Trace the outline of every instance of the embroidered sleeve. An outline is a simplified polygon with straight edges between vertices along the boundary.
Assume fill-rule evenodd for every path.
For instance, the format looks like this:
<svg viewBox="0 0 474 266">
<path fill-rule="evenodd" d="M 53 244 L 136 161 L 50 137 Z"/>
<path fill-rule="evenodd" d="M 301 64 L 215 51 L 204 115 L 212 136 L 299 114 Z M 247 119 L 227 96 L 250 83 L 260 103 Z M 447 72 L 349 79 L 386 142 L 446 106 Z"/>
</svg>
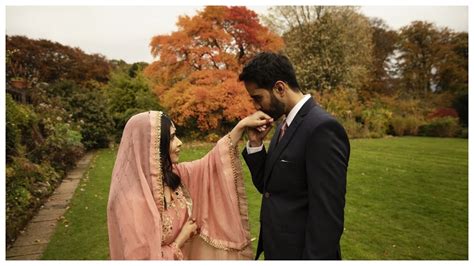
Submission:
<svg viewBox="0 0 474 266">
<path fill-rule="evenodd" d="M 176 243 L 177 242 L 174 242 L 170 244 L 170 246 L 174 254 L 175 258 L 175 259 L 179 260 L 183 260 L 183 254 L 181 250 Z"/>
<path fill-rule="evenodd" d="M 163 245 L 161 246 L 162 250 L 162 258 L 165 260 L 183 260 L 184 258 L 183 254 L 181 250 L 176 243 L 177 242 L 174 242 L 168 245 Z"/>
</svg>

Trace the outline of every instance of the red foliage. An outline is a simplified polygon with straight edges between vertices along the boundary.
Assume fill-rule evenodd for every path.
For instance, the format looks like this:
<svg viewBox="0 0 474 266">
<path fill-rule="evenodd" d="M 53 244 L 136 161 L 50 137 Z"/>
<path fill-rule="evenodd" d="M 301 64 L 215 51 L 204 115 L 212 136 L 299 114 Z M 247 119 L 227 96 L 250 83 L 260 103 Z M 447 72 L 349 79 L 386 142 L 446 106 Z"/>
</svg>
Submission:
<svg viewBox="0 0 474 266">
<path fill-rule="evenodd" d="M 196 124 L 199 130 L 206 131 L 220 128 L 224 121 L 230 122 L 238 120 L 246 116 L 254 111 L 250 98 L 246 92 L 244 87 L 241 83 L 237 81 L 237 75 L 233 72 L 225 70 L 205 70 L 192 73 L 189 78 L 178 83 L 161 98 L 163 104 L 168 110 L 169 114 L 179 126 L 187 126 Z"/>
<path fill-rule="evenodd" d="M 437 108 L 426 117 L 430 120 L 436 118 L 449 117 L 458 118 L 458 114 L 456 110 L 453 108 Z"/>
<path fill-rule="evenodd" d="M 74 48 L 44 39 L 36 40 L 21 36 L 6 36 L 6 52 L 7 56 L 6 73 L 7 81 L 16 78 L 21 78 L 31 82 L 46 82 L 50 83 L 58 80 L 65 79 L 72 80 L 79 84 L 93 80 L 103 83 L 107 82 L 111 66 L 104 56 L 97 54 L 88 55 L 78 48 Z"/>
<path fill-rule="evenodd" d="M 178 31 L 168 35 L 154 36 L 150 44 L 152 55 L 158 59 L 145 69 L 145 73 L 154 83 L 155 92 L 159 95 L 162 105 L 166 108 L 177 124 L 189 128 L 197 128 L 201 131 L 218 130 L 224 124 L 231 124 L 251 113 L 254 109 L 250 99 L 243 85 L 238 80 L 238 73 L 244 64 L 257 53 L 263 51 L 279 51 L 283 46 L 282 38 L 271 32 L 265 27 L 261 25 L 256 13 L 244 7 L 208 6 L 194 17 L 182 16 L 177 21 Z"/>
</svg>

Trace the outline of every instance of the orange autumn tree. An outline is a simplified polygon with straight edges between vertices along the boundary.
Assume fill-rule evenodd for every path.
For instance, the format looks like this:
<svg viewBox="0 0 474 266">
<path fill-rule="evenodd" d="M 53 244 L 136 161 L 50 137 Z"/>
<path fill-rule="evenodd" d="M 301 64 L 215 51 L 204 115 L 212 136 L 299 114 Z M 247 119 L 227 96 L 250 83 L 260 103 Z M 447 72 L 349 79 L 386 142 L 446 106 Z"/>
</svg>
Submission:
<svg viewBox="0 0 474 266">
<path fill-rule="evenodd" d="M 153 82 L 155 91 L 159 95 L 161 103 L 166 109 L 177 125 L 190 131 L 199 131 L 203 133 L 224 133 L 240 119 L 254 111 L 253 105 L 243 85 L 238 80 L 238 74 L 246 62 L 253 56 L 262 51 L 279 51 L 283 46 L 283 40 L 267 28 L 261 25 L 256 13 L 244 7 L 209 6 L 192 17 L 186 16 L 180 16 L 177 23 L 178 30 L 169 35 L 162 35 L 154 36 L 150 44 L 152 54 L 157 60 L 152 63 L 145 69 L 145 73 Z"/>
</svg>

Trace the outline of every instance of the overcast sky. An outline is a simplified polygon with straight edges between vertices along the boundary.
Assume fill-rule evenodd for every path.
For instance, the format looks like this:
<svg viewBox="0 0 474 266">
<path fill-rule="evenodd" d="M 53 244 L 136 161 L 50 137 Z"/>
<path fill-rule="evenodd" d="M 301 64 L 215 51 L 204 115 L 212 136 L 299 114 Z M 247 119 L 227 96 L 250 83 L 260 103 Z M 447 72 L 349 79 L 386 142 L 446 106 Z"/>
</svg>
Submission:
<svg viewBox="0 0 474 266">
<path fill-rule="evenodd" d="M 87 53 L 100 53 L 110 59 L 122 59 L 129 63 L 141 61 L 150 62 L 154 59 L 150 56 L 149 42 L 153 36 L 161 34 L 168 34 L 177 29 L 175 24 L 179 15 L 194 15 L 197 10 L 202 10 L 203 6 L 184 6 L 174 7 L 168 6 L 154 7 L 140 6 L 136 7 L 124 6 L 109 6 L 105 7 L 93 6 L 88 7 L 68 6 L 57 7 L 45 6 L 6 6 L 6 35 L 23 35 L 35 39 L 47 39 L 66 45 L 80 48 Z M 468 31 L 468 6 L 411 6 L 399 7 L 385 6 L 362 6 L 361 12 L 370 17 L 382 18 L 392 29 L 398 29 L 415 20 L 423 20 L 435 23 L 437 26 L 450 28 L 456 31 Z M 269 6 L 247 6 L 259 14 L 264 14 Z"/>
</svg>

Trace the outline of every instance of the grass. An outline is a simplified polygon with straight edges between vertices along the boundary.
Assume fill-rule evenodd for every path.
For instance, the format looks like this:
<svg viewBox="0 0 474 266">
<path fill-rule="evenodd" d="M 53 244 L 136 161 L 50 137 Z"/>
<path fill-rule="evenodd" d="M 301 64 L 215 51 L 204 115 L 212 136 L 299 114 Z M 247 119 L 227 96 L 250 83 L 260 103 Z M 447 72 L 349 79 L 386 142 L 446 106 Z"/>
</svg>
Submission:
<svg viewBox="0 0 474 266">
<path fill-rule="evenodd" d="M 400 138 L 365 140 L 353 140 L 348 178 L 345 217 L 345 230 L 342 240 L 343 258 L 348 259 L 468 259 L 468 141 L 464 139 L 451 139 L 406 137 Z"/>
<path fill-rule="evenodd" d="M 345 229 L 341 242 L 343 259 L 468 259 L 468 141 L 464 139 L 449 139 L 406 137 L 398 138 L 351 140 L 351 156 L 348 177 L 345 216 Z M 106 221 L 106 207 L 111 173 L 115 159 L 115 150 L 108 149 L 99 151 L 88 172 L 78 188 L 68 211 L 58 227 L 42 259 L 94 259 L 99 260 L 108 258 L 108 243 Z M 249 212 L 252 237 L 258 238 L 259 222 L 260 196 L 252 184 L 249 172 L 242 160 L 249 203 Z M 202 143 L 185 144 L 180 160 L 187 161 L 202 157 L 214 145 Z M 255 251 L 257 241 L 253 241 Z"/>
<path fill-rule="evenodd" d="M 75 192 L 75 194 L 63 219 L 59 221 L 56 231 L 51 240 L 42 258 L 48 260 L 58 259 L 65 260 L 99 260 L 108 259 L 109 255 L 108 246 L 107 219 L 106 213 L 110 180 L 111 174 L 115 160 L 115 156 L 116 150 L 108 149 L 99 151 L 91 162 L 89 169 L 81 181 Z"/>
</svg>

